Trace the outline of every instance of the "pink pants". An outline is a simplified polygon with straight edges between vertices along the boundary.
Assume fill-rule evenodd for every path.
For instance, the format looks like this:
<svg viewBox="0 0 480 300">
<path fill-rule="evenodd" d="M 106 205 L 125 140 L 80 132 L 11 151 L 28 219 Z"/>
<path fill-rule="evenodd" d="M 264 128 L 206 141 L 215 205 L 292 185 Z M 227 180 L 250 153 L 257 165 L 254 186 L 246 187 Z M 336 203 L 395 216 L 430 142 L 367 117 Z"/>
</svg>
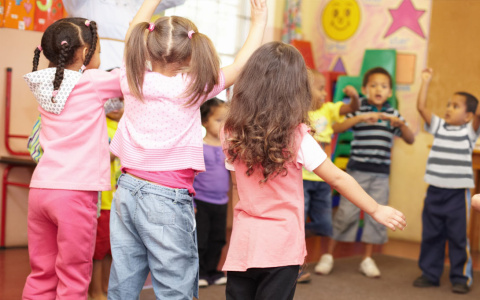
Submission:
<svg viewBox="0 0 480 300">
<path fill-rule="evenodd" d="M 39 300 L 44 299 L 87 299 L 88 286 L 90 282 L 97 222 L 96 215 L 98 194 L 94 191 L 82 191 L 41 189 L 31 188 L 29 194 L 28 217 L 28 246 L 31 268 L 31 272 L 27 279 L 23 292 L 23 299 Z"/>
</svg>

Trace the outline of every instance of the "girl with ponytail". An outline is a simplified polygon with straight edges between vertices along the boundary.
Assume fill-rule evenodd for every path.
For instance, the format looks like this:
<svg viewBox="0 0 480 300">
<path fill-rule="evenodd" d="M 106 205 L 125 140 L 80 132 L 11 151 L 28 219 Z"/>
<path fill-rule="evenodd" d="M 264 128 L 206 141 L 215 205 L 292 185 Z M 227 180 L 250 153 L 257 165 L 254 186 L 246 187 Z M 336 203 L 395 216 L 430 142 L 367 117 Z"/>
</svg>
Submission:
<svg viewBox="0 0 480 300">
<path fill-rule="evenodd" d="M 110 226 L 113 263 L 111 270 L 108 297 L 112 299 L 137 299 L 147 276 L 151 271 L 154 291 L 158 299 L 190 299 L 194 296 L 198 298 L 198 276 L 199 266 L 196 236 L 196 227 L 192 200 L 195 193 L 193 186 L 195 174 L 205 171 L 200 110 L 201 104 L 233 84 L 249 57 L 261 44 L 267 20 L 266 0 L 251 0 L 251 27 L 246 42 L 239 52 L 233 64 L 221 69 L 218 56 L 209 38 L 200 32 L 192 22 L 184 18 L 176 16 L 160 18 L 152 23 L 148 23 L 161 0 L 149 0 L 144 2 L 131 23 L 126 37 L 125 66 L 121 71 L 121 85 L 125 103 L 125 112 L 110 147 L 112 153 L 120 158 L 123 169 L 112 205 Z"/>
<path fill-rule="evenodd" d="M 23 293 L 23 299 L 86 299 L 92 270 L 92 262 L 97 224 L 96 211 L 98 191 L 111 190 L 108 140 L 104 109 L 104 104 L 108 99 L 121 96 L 119 71 L 109 72 L 98 70 L 100 53 L 96 22 L 81 18 L 64 18 L 49 26 L 43 35 L 41 43 L 34 51 L 33 72 L 24 76 L 39 105 L 38 109 L 41 117 L 41 127 L 39 140 L 43 155 L 34 171 L 30 185 L 28 215 L 28 242 L 31 270 L 26 282 Z M 37 70 L 41 52 L 49 61 L 49 69 Z"/>
</svg>

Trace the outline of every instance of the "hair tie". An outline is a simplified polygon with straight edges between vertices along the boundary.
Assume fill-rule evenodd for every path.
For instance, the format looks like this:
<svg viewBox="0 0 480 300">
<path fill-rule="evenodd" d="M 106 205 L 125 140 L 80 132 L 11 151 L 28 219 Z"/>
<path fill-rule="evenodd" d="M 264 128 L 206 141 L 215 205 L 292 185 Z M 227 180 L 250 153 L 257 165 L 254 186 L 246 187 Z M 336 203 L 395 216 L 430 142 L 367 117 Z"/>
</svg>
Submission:
<svg viewBox="0 0 480 300">
<path fill-rule="evenodd" d="M 39 46 L 38 44 L 37 49 L 41 52 L 43 49 L 40 44 Z"/>
<path fill-rule="evenodd" d="M 85 64 L 84 66 L 83 64 L 79 70 L 80 73 L 83 73 L 85 71 L 86 67 Z"/>
<path fill-rule="evenodd" d="M 55 98 L 57 96 L 58 92 L 58 90 L 54 90 L 52 93 L 52 98 Z"/>
<path fill-rule="evenodd" d="M 91 20 L 90 22 L 90 20 L 86 20 L 85 23 L 85 24 L 88 28 L 90 25 Z"/>
<path fill-rule="evenodd" d="M 155 28 L 155 24 L 153 23 L 149 23 L 148 31 L 149 30 L 151 33 Z"/>
<path fill-rule="evenodd" d="M 190 30 L 189 32 L 188 30 L 188 35 L 189 39 L 191 39 L 193 34 L 196 32 L 194 30 Z"/>
<path fill-rule="evenodd" d="M 66 45 L 64 44 L 68 45 L 68 42 L 64 40 L 64 41 L 61 42 L 61 45 Z"/>
</svg>

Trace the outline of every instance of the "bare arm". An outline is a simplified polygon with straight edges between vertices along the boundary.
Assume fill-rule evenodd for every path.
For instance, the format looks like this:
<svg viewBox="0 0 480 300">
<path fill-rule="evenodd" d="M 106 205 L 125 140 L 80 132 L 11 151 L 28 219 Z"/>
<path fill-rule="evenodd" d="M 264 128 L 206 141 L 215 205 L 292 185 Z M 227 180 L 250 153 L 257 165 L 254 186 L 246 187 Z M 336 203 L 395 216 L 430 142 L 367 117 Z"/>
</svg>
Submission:
<svg viewBox="0 0 480 300">
<path fill-rule="evenodd" d="M 144 1 L 141 6 L 137 13 L 134 17 L 130 24 L 126 34 L 125 40 L 127 42 L 131 32 L 136 25 L 142 22 L 150 22 L 151 19 L 157 7 L 161 2 L 163 0 L 144 0 Z"/>
<path fill-rule="evenodd" d="M 350 98 L 350 103 L 347 105 L 342 105 L 340 109 L 340 115 L 347 115 L 345 114 L 351 113 L 358 110 L 360 106 L 359 94 L 353 86 L 349 85 L 350 86 L 346 86 L 343 92 Z"/>
<path fill-rule="evenodd" d="M 472 206 L 476 211 L 480 212 L 480 194 L 477 194 L 472 197 Z"/>
<path fill-rule="evenodd" d="M 338 133 L 343 132 L 349 129 L 355 125 L 362 122 L 374 123 L 378 121 L 378 119 L 382 119 L 382 114 L 377 112 L 373 112 L 371 113 L 367 113 L 348 118 L 343 122 L 341 123 L 335 123 L 332 127 L 334 131 L 334 133 Z"/>
<path fill-rule="evenodd" d="M 395 116 L 391 115 L 384 114 L 383 119 L 385 120 L 389 120 L 392 127 L 397 127 L 400 129 L 401 133 L 401 138 L 408 144 L 413 144 L 414 140 L 414 135 L 410 128 L 407 126 L 406 122 Z"/>
<path fill-rule="evenodd" d="M 403 230 L 406 225 L 405 216 L 399 211 L 391 207 L 378 204 L 374 199 L 369 196 L 355 180 L 355 179 L 345 172 L 336 167 L 328 158 L 321 165 L 314 170 L 314 173 L 323 179 L 346 198 L 361 209 L 374 218 L 377 222 L 386 226 L 393 230 L 397 228 Z"/>
<path fill-rule="evenodd" d="M 426 107 L 426 100 L 428 92 L 428 88 L 432 77 L 433 71 L 432 69 L 428 68 L 422 71 L 422 81 L 417 101 L 417 109 L 420 114 L 429 127 L 430 126 L 432 114 L 430 110 Z"/>
<path fill-rule="evenodd" d="M 236 56 L 234 62 L 230 65 L 222 68 L 225 78 L 225 89 L 233 84 L 240 73 L 243 67 L 255 50 L 261 45 L 267 21 L 268 10 L 267 9 L 266 0 L 250 0 L 251 4 L 251 23 L 249 33 L 244 44 Z"/>
</svg>

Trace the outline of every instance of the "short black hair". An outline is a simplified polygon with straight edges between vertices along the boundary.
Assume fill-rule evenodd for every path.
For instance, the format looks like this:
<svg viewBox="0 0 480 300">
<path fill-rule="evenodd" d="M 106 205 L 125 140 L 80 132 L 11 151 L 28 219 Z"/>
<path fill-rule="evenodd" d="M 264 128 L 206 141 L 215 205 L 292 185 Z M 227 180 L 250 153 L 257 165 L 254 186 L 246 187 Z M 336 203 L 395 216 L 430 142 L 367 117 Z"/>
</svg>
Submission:
<svg viewBox="0 0 480 300">
<path fill-rule="evenodd" d="M 389 72 L 384 69 L 385 68 L 380 67 L 376 67 L 369 70 L 365 73 L 363 78 L 362 87 L 366 87 L 368 83 L 369 77 L 375 74 L 382 74 L 387 76 L 389 80 L 390 86 L 391 89 L 393 87 L 393 83 L 392 78 Z"/>
<path fill-rule="evenodd" d="M 465 96 L 466 111 L 469 112 L 475 113 L 478 105 L 478 100 L 476 97 L 469 93 L 465 92 L 456 92 L 455 95 Z"/>
<path fill-rule="evenodd" d="M 225 102 L 215 97 L 213 98 L 212 98 L 203 103 L 200 108 L 201 116 L 201 122 L 204 123 L 208 121 L 208 119 L 213 112 L 212 108 L 225 104 Z"/>
</svg>

